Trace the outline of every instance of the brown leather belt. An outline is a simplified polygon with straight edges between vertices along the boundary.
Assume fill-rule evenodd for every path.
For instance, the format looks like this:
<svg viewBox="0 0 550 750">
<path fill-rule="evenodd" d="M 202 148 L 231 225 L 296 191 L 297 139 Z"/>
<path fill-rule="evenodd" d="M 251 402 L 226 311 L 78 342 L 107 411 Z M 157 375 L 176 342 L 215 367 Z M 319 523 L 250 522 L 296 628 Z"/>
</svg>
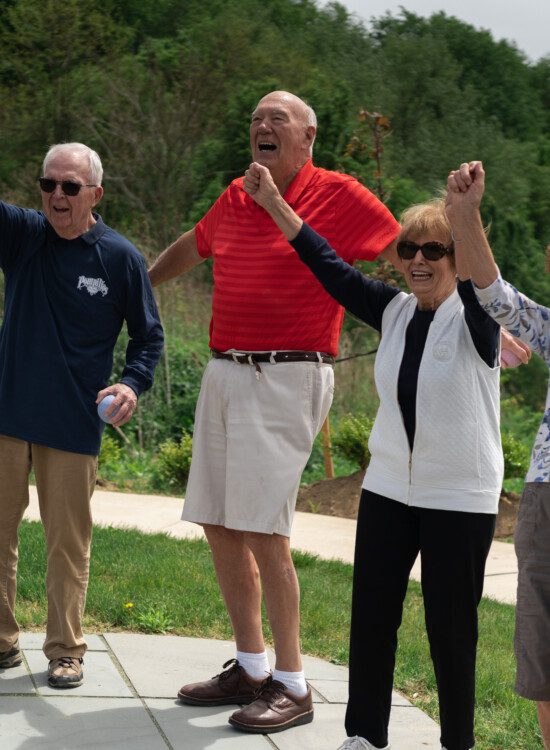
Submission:
<svg viewBox="0 0 550 750">
<path fill-rule="evenodd" d="M 237 352 L 233 353 L 221 352 L 212 348 L 212 358 L 224 359 L 236 362 L 236 363 L 254 365 L 258 363 L 300 362 L 305 361 L 334 364 L 335 360 L 334 356 L 323 352 L 309 351 L 280 351 L 264 352 L 260 353 L 256 352 Z"/>
</svg>

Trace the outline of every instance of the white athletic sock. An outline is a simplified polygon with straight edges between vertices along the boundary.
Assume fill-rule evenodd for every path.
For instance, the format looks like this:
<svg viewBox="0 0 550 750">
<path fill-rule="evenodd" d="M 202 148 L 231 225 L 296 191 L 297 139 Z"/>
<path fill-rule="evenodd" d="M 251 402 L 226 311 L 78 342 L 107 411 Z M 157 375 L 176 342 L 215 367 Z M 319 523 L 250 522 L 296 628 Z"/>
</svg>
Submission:
<svg viewBox="0 0 550 750">
<path fill-rule="evenodd" d="M 239 663 L 245 670 L 248 675 L 255 680 L 264 680 L 271 672 L 270 666 L 268 660 L 266 651 L 259 653 L 250 653 L 238 651 L 236 657 Z"/>
<path fill-rule="evenodd" d="M 308 690 L 304 673 L 303 671 L 297 672 L 288 672 L 275 669 L 273 673 L 273 679 L 283 683 L 291 693 L 299 697 L 305 696 Z"/>
</svg>

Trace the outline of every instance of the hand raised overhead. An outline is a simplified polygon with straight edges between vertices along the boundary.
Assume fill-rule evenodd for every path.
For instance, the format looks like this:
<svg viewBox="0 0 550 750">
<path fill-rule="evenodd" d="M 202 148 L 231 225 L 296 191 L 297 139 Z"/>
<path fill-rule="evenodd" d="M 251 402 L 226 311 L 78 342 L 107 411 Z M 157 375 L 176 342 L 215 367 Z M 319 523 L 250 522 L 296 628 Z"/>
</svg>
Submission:
<svg viewBox="0 0 550 750">
<path fill-rule="evenodd" d="M 447 181 L 446 212 L 450 220 L 456 213 L 478 211 L 484 193 L 485 183 L 485 174 L 482 163 L 478 161 L 473 161 L 462 163 L 458 169 L 450 171 Z"/>
</svg>

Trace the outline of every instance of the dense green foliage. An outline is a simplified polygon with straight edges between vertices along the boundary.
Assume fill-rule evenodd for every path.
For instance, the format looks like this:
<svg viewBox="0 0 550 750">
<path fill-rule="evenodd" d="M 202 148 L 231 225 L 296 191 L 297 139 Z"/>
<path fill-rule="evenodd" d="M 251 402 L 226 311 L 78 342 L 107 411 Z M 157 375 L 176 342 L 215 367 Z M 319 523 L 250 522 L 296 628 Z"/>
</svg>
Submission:
<svg viewBox="0 0 550 750">
<path fill-rule="evenodd" d="M 242 173 L 248 161 L 247 122 L 258 97 L 274 87 L 288 88 L 309 99 L 319 116 L 316 164 L 355 172 L 366 182 L 375 187 L 373 159 L 367 124 L 357 116 L 360 109 L 383 112 L 391 122 L 391 135 L 385 141 L 383 170 L 390 206 L 396 210 L 432 191 L 462 159 L 483 158 L 490 176 L 485 216 L 493 222 L 494 246 L 505 271 L 528 292 L 548 291 L 550 286 L 543 274 L 543 248 L 550 239 L 550 57 L 530 65 L 516 48 L 441 12 L 426 20 L 406 11 L 379 19 L 369 32 L 336 3 L 320 10 L 311 0 L 229 0 L 205 3 L 177 0 L 128 2 L 69 0 L 61 7 L 52 0 L 13 0 L 0 7 L 0 178 L 3 194 L 33 205 L 37 199 L 34 180 L 47 145 L 60 140 L 83 140 L 96 148 L 105 160 L 107 189 L 103 212 L 110 223 L 133 235 L 145 252 L 156 254 L 184 227 L 196 221 L 230 179 Z"/>
<path fill-rule="evenodd" d="M 249 160 L 248 129 L 249 114 L 260 96 L 275 88 L 289 89 L 306 98 L 317 111 L 319 123 L 315 152 L 316 165 L 352 172 L 369 187 L 380 192 L 396 215 L 410 203 L 425 199 L 444 184 L 447 172 L 464 160 L 483 159 L 489 177 L 483 217 L 491 226 L 490 239 L 503 274 L 524 292 L 542 302 L 550 298 L 550 278 L 545 272 L 545 246 L 550 244 L 550 56 L 532 64 L 513 46 L 441 12 L 424 19 L 406 11 L 380 18 L 368 30 L 334 2 L 320 9 L 312 0 L 212 0 L 206 3 L 195 0 L 67 0 L 61 5 L 53 0 L 11 0 L 0 4 L 0 197 L 25 205 L 40 205 L 35 181 L 45 149 L 54 141 L 81 140 L 96 148 L 104 160 L 106 193 L 100 210 L 107 222 L 133 239 L 149 260 L 201 217 L 229 181 L 242 174 Z M 153 391 L 142 398 L 138 415 L 124 431 L 142 456 L 191 427 L 200 374 L 206 358 L 210 277 L 208 263 L 184 279 L 159 289 L 159 303 L 169 342 Z M 339 365 L 336 415 L 346 411 L 374 413 L 370 357 Z M 546 367 L 534 364 L 504 379 L 511 422 L 521 423 L 514 411 L 537 412 L 544 402 Z M 346 354 L 370 350 L 377 340 L 354 321 L 346 322 L 341 348 Z M 374 148 L 374 111 L 387 117 L 378 150 Z M 121 373 L 124 345 L 117 350 L 115 378 Z"/>
</svg>

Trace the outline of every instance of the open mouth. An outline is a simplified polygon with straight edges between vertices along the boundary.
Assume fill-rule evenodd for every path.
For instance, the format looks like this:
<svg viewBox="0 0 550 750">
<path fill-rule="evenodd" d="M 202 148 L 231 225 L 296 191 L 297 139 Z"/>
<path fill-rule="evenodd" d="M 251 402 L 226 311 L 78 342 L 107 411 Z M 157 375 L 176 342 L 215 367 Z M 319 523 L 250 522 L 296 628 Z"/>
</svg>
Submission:
<svg viewBox="0 0 550 750">
<path fill-rule="evenodd" d="M 432 276 L 432 274 L 428 272 L 415 270 L 411 272 L 411 278 L 416 281 L 424 281 L 429 280 Z"/>
<path fill-rule="evenodd" d="M 275 144 L 268 142 L 260 142 L 259 141 L 258 146 L 259 151 L 263 152 L 270 151 L 275 151 L 277 147 Z"/>
<path fill-rule="evenodd" d="M 55 207 L 54 205 L 53 210 L 56 214 L 57 213 L 61 214 L 62 213 L 68 212 L 69 210 L 68 208 L 60 207 Z"/>
</svg>

